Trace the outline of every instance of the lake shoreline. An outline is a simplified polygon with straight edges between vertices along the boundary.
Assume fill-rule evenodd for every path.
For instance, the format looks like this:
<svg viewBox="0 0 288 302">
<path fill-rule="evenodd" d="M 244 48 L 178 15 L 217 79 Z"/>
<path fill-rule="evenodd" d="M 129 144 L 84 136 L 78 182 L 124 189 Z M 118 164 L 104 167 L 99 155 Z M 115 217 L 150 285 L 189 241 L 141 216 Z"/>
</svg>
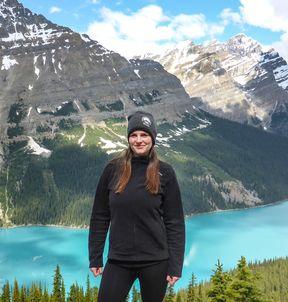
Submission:
<svg viewBox="0 0 288 302">
<path fill-rule="evenodd" d="M 267 207 L 281 204 L 282 203 L 288 202 L 288 199 L 283 199 L 285 200 L 282 200 L 266 204 L 264 204 L 256 206 L 240 208 L 230 209 L 219 209 L 212 211 L 209 212 L 195 213 L 189 215 L 185 215 L 185 219 L 187 219 L 191 218 L 195 216 L 209 215 L 226 212 L 232 212 L 237 211 L 254 209 Z M 79 229 L 79 230 L 83 229 L 87 229 L 90 227 L 88 226 L 79 226 L 71 225 L 51 224 L 25 224 L 21 225 L 14 225 L 6 227 L 0 227 L 0 231 L 1 230 L 25 227 L 50 227 L 68 229 Z"/>
<path fill-rule="evenodd" d="M 208 212 L 196 213 L 189 215 L 185 215 L 185 218 L 192 218 L 193 216 L 206 215 L 214 214 L 218 213 L 229 212 L 239 211 L 246 210 L 254 209 L 267 207 L 281 204 L 287 202 L 288 202 L 288 199 L 283 199 L 285 200 L 282 200 L 270 203 L 260 205 L 256 206 L 240 208 L 230 209 L 219 209 L 212 211 Z"/>
</svg>

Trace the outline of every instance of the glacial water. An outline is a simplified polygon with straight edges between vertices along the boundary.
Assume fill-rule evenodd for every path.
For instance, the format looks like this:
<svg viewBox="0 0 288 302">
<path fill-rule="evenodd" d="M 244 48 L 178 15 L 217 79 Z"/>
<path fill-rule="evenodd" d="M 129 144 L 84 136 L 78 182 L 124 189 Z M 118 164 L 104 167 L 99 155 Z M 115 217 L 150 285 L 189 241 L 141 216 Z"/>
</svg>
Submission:
<svg viewBox="0 0 288 302">
<path fill-rule="evenodd" d="M 223 264 L 225 270 L 235 267 L 242 254 L 249 261 L 288 256 L 288 201 L 275 205 L 245 210 L 220 212 L 195 216 L 186 220 L 186 246 L 185 259 L 182 278 L 175 285 L 175 290 L 187 286 L 193 271 L 198 281 L 209 279 L 218 258 Z M 55 227 L 21 227 L 10 229 L 0 229 L 0 289 L 6 279 L 13 283 L 14 277 L 22 284 L 28 285 L 32 282 L 42 281 L 51 291 L 55 266 L 59 264 L 64 278 L 67 291 L 72 283 L 77 283 L 85 288 L 86 278 L 89 273 L 88 266 L 87 242 L 88 230 L 84 229 L 74 229 Z M 100 277 L 95 279 L 90 275 L 92 285 L 99 286 Z M 104 252 L 107 253 L 107 245 Z M 140 283 L 136 282 L 137 288 Z"/>
</svg>

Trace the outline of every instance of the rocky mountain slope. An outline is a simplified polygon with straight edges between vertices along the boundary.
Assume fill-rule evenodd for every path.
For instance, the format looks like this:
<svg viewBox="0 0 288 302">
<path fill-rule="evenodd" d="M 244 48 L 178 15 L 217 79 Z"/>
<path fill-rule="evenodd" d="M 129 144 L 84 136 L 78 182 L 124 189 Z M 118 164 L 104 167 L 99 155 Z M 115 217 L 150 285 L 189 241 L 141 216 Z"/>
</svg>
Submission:
<svg viewBox="0 0 288 302">
<path fill-rule="evenodd" d="M 35 136 L 37 127 L 41 128 L 53 133 L 58 126 L 59 121 L 68 115 L 73 119 L 82 121 L 93 120 L 100 120 L 108 116 L 121 116 L 132 110 L 143 108 L 148 105 L 155 114 L 161 109 L 161 115 L 167 119 L 176 117 L 177 112 L 183 110 L 190 101 L 179 80 L 174 76 L 166 72 L 161 65 L 155 62 L 135 60 L 128 61 L 115 52 L 106 49 L 85 35 L 81 35 L 67 28 L 52 23 L 43 16 L 34 14 L 15 0 L 2 0 L 0 6 L 0 101 L 1 139 L 14 137 L 23 133 Z"/>
<path fill-rule="evenodd" d="M 149 58 L 161 63 L 167 71 L 171 72 L 179 78 L 189 95 L 193 97 L 198 107 L 218 116 L 260 127 L 266 130 L 288 136 L 288 66 L 285 60 L 274 50 L 264 51 L 259 43 L 243 34 L 240 34 L 230 39 L 227 43 L 221 43 L 217 41 L 211 41 L 207 46 L 196 45 L 188 41 L 181 43 L 177 46 L 161 54 L 147 54 L 143 58 Z"/>
</svg>

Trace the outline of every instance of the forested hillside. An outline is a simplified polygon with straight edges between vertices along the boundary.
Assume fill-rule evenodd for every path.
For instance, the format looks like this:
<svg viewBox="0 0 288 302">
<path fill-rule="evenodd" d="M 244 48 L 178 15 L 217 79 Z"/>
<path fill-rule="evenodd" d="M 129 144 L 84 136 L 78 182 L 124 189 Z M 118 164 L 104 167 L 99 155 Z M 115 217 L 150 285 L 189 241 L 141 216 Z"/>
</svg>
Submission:
<svg viewBox="0 0 288 302">
<path fill-rule="evenodd" d="M 159 133 L 156 146 L 160 159 L 171 163 L 175 169 L 181 188 L 185 213 L 190 214 L 217 210 L 250 207 L 274 202 L 288 198 L 288 142 L 287 138 L 264 132 L 252 127 L 214 117 L 200 111 L 198 117 L 188 113 L 177 123 L 161 123 L 158 127 Z M 126 121 L 121 119 L 110 119 L 99 124 L 79 125 L 67 119 L 55 136 L 38 136 L 35 142 L 50 151 L 49 156 L 36 154 L 25 137 L 11 142 L 5 146 L 5 158 L 7 165 L 0 171 L 0 225 L 4 226 L 26 224 L 56 224 L 76 226 L 87 226 L 98 178 L 106 163 L 127 145 L 126 138 Z M 206 122 L 199 128 L 199 118 Z"/>
</svg>

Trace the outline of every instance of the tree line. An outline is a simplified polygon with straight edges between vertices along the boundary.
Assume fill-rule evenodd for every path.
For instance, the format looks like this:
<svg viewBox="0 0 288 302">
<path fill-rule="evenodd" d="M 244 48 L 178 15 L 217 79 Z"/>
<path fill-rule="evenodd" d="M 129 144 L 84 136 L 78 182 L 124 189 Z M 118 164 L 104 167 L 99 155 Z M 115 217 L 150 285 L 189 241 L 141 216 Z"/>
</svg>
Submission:
<svg viewBox="0 0 288 302">
<path fill-rule="evenodd" d="M 284 168 L 288 166 L 288 142 L 287 138 L 265 132 L 255 128 L 211 116 L 205 113 L 201 118 L 210 120 L 211 125 L 198 131 L 189 131 L 180 137 L 171 135 L 168 148 L 161 144 L 157 144 L 157 151 L 160 159 L 172 164 L 175 169 L 180 186 L 185 214 L 208 212 L 217 209 L 241 208 L 247 206 L 242 201 L 240 193 L 237 200 L 227 184 L 231 182 L 237 188 L 249 190 L 265 203 L 288 199 L 288 169 Z M 52 151 L 51 157 L 47 158 L 32 154 L 27 147 L 27 141 L 11 141 L 3 147 L 6 166 L 0 172 L 0 193 L 14 204 L 8 210 L 9 218 L 14 225 L 33 224 L 53 224 L 87 226 L 92 208 L 93 199 L 99 177 L 105 165 L 115 154 L 109 155 L 99 147 L 99 137 L 103 137 L 118 141 L 118 136 L 107 135 L 105 128 L 98 127 L 87 127 L 85 139 L 85 145 L 81 147 L 77 142 L 84 132 L 81 124 L 72 124 L 63 129 L 53 138 L 39 136 L 37 142 Z M 199 124 L 199 120 L 191 115 L 175 125 L 167 123 L 158 124 L 159 134 L 168 137 L 179 128 L 195 129 Z M 116 133 L 126 134 L 126 128 L 116 120 L 110 120 L 105 123 Z M 21 106 L 15 105 L 10 114 L 12 123 L 17 123 L 19 117 L 16 113 Z M 3 211 L 6 212 L 6 203 L 2 203 Z M 0 225 L 5 227 L 5 223 L 0 220 Z"/>
<path fill-rule="evenodd" d="M 288 302 L 288 258 L 283 259 L 267 260 L 261 263 L 247 264 L 245 257 L 241 257 L 235 269 L 226 273 L 223 269 L 223 265 L 218 261 L 209 282 L 202 282 L 198 284 L 194 272 L 187 287 L 176 292 L 173 287 L 168 286 L 166 294 L 163 302 Z M 52 293 L 49 293 L 46 287 L 41 282 L 37 283 L 32 283 L 30 287 L 19 286 L 17 280 L 10 286 L 9 281 L 5 282 L 0 293 L 0 302 L 96 302 L 98 295 L 98 287 L 92 287 L 88 275 L 85 288 L 77 284 L 72 284 L 69 290 L 66 292 L 63 278 L 61 274 L 59 265 L 57 265 L 54 272 Z M 137 288 L 133 286 L 125 301 L 141 302 L 141 295 Z"/>
</svg>

